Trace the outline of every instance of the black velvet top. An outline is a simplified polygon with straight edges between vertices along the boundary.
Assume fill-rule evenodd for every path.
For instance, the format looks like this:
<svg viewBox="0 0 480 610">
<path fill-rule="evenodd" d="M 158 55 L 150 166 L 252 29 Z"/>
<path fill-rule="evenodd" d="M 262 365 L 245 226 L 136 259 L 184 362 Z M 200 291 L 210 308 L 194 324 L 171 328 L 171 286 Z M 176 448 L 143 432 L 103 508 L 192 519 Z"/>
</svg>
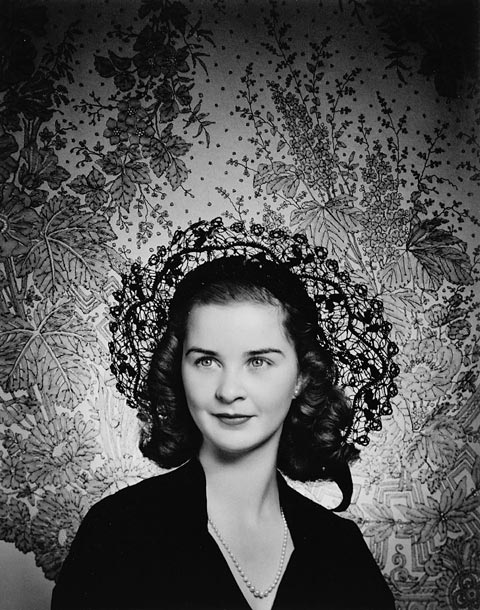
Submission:
<svg viewBox="0 0 480 610">
<path fill-rule="evenodd" d="M 249 606 L 238 586 L 219 548 L 207 530 L 206 483 L 202 465 L 196 460 L 192 460 L 175 471 L 145 480 L 102 500 L 89 511 L 81 525 L 62 569 L 52 597 L 52 610 L 92 609 L 153 610 L 249 610 Z M 272 610 L 395 610 L 393 598 L 357 526 L 309 500 L 289 487 L 279 474 L 280 500 L 295 547 L 278 588 Z"/>
</svg>

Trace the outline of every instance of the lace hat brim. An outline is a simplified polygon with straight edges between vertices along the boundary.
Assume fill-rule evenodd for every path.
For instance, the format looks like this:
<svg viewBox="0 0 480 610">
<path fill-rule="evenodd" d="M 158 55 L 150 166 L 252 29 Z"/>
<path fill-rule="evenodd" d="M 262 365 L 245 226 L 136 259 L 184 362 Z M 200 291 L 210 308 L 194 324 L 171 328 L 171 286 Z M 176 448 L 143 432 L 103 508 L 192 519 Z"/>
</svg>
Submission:
<svg viewBox="0 0 480 610">
<path fill-rule="evenodd" d="M 381 417 L 392 414 L 391 399 L 398 393 L 394 380 L 399 371 L 393 359 L 398 351 L 397 345 L 389 339 L 391 324 L 384 319 L 382 301 L 369 297 L 365 286 L 352 282 L 347 272 L 340 270 L 337 262 L 328 258 L 325 248 L 311 246 L 303 234 L 291 234 L 283 230 L 267 230 L 262 225 L 237 223 L 225 226 L 220 217 L 210 221 L 200 221 L 183 231 L 177 231 L 168 247 L 161 246 L 145 265 L 133 264 L 130 273 L 122 276 L 122 288 L 114 294 L 117 304 L 111 308 L 112 321 L 110 325 L 112 339 L 109 345 L 112 362 L 111 369 L 117 380 L 117 389 L 125 395 L 129 405 L 143 413 L 148 413 L 148 400 L 145 384 L 152 354 L 167 325 L 169 306 L 178 284 L 186 274 L 203 263 L 221 257 L 238 255 L 249 257 L 261 254 L 268 260 L 286 265 L 302 282 L 317 308 L 320 343 L 332 353 L 339 370 L 339 385 L 344 388 L 351 401 L 354 414 L 352 426 L 345 433 L 345 441 L 367 446 L 370 432 L 382 429 Z"/>
</svg>

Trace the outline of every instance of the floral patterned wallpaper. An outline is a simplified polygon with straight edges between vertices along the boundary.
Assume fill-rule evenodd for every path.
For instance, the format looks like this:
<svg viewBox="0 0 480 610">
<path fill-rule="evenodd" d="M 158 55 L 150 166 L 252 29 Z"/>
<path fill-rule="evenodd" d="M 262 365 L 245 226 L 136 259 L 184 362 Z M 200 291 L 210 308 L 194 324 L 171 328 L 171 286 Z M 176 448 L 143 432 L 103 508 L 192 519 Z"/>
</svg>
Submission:
<svg viewBox="0 0 480 610">
<path fill-rule="evenodd" d="M 135 416 L 118 394 L 108 365 L 109 310 L 122 273 L 135 259 L 143 259 L 186 223 L 217 216 L 305 233 L 382 302 L 399 350 L 399 392 L 394 409 L 354 467 L 355 501 L 346 515 L 358 522 L 395 595 L 400 610 L 472 610 L 480 607 L 479 306 L 479 138 L 477 6 L 476 1 L 430 0 L 227 1 L 157 0 L 80 2 L 73 0 L 6 1 L 1 5 L 0 34 L 0 552 L 2 571 L 0 594 L 6 610 L 47 609 L 51 587 L 83 515 L 101 497 L 156 472 L 137 452 Z M 334 491 L 324 485 L 307 485 L 302 490 L 327 506 Z"/>
</svg>

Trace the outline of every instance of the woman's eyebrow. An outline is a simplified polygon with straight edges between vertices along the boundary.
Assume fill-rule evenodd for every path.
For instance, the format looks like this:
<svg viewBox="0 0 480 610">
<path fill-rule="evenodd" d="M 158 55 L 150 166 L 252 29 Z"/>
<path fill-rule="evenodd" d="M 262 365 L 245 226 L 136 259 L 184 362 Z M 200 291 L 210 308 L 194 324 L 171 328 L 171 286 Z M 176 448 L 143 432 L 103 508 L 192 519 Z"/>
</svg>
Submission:
<svg viewBox="0 0 480 610">
<path fill-rule="evenodd" d="M 267 348 L 262 348 L 245 352 L 245 356 L 253 357 L 272 353 L 276 353 L 282 356 L 285 355 L 283 351 L 277 348 L 265 347 Z M 199 353 L 208 356 L 218 356 L 218 352 L 199 347 L 193 346 L 186 351 L 185 356 L 187 356 L 191 353 Z"/>
<path fill-rule="evenodd" d="M 198 347 L 192 346 L 194 347 L 189 348 L 185 354 L 186 356 L 190 354 L 191 353 L 200 353 L 204 355 L 211 356 L 217 356 L 217 352 Z"/>
<path fill-rule="evenodd" d="M 267 347 L 268 348 L 263 348 L 255 350 L 250 350 L 245 354 L 249 356 L 254 356 L 265 355 L 271 353 L 275 353 L 279 354 L 283 356 L 285 355 L 283 351 L 277 348 L 273 348 Z"/>
</svg>

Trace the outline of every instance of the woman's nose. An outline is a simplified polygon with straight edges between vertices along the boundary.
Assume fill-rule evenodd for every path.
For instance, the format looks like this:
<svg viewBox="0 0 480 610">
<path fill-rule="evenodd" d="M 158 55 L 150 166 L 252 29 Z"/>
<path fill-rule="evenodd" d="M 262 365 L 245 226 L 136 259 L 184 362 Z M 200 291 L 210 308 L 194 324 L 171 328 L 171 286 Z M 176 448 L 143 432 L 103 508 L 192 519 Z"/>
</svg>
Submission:
<svg viewBox="0 0 480 610">
<path fill-rule="evenodd" d="M 219 379 L 215 394 L 216 398 L 222 402 L 227 403 L 231 403 L 238 399 L 241 399 L 245 398 L 245 390 L 238 372 L 224 370 L 220 378 Z"/>
</svg>

